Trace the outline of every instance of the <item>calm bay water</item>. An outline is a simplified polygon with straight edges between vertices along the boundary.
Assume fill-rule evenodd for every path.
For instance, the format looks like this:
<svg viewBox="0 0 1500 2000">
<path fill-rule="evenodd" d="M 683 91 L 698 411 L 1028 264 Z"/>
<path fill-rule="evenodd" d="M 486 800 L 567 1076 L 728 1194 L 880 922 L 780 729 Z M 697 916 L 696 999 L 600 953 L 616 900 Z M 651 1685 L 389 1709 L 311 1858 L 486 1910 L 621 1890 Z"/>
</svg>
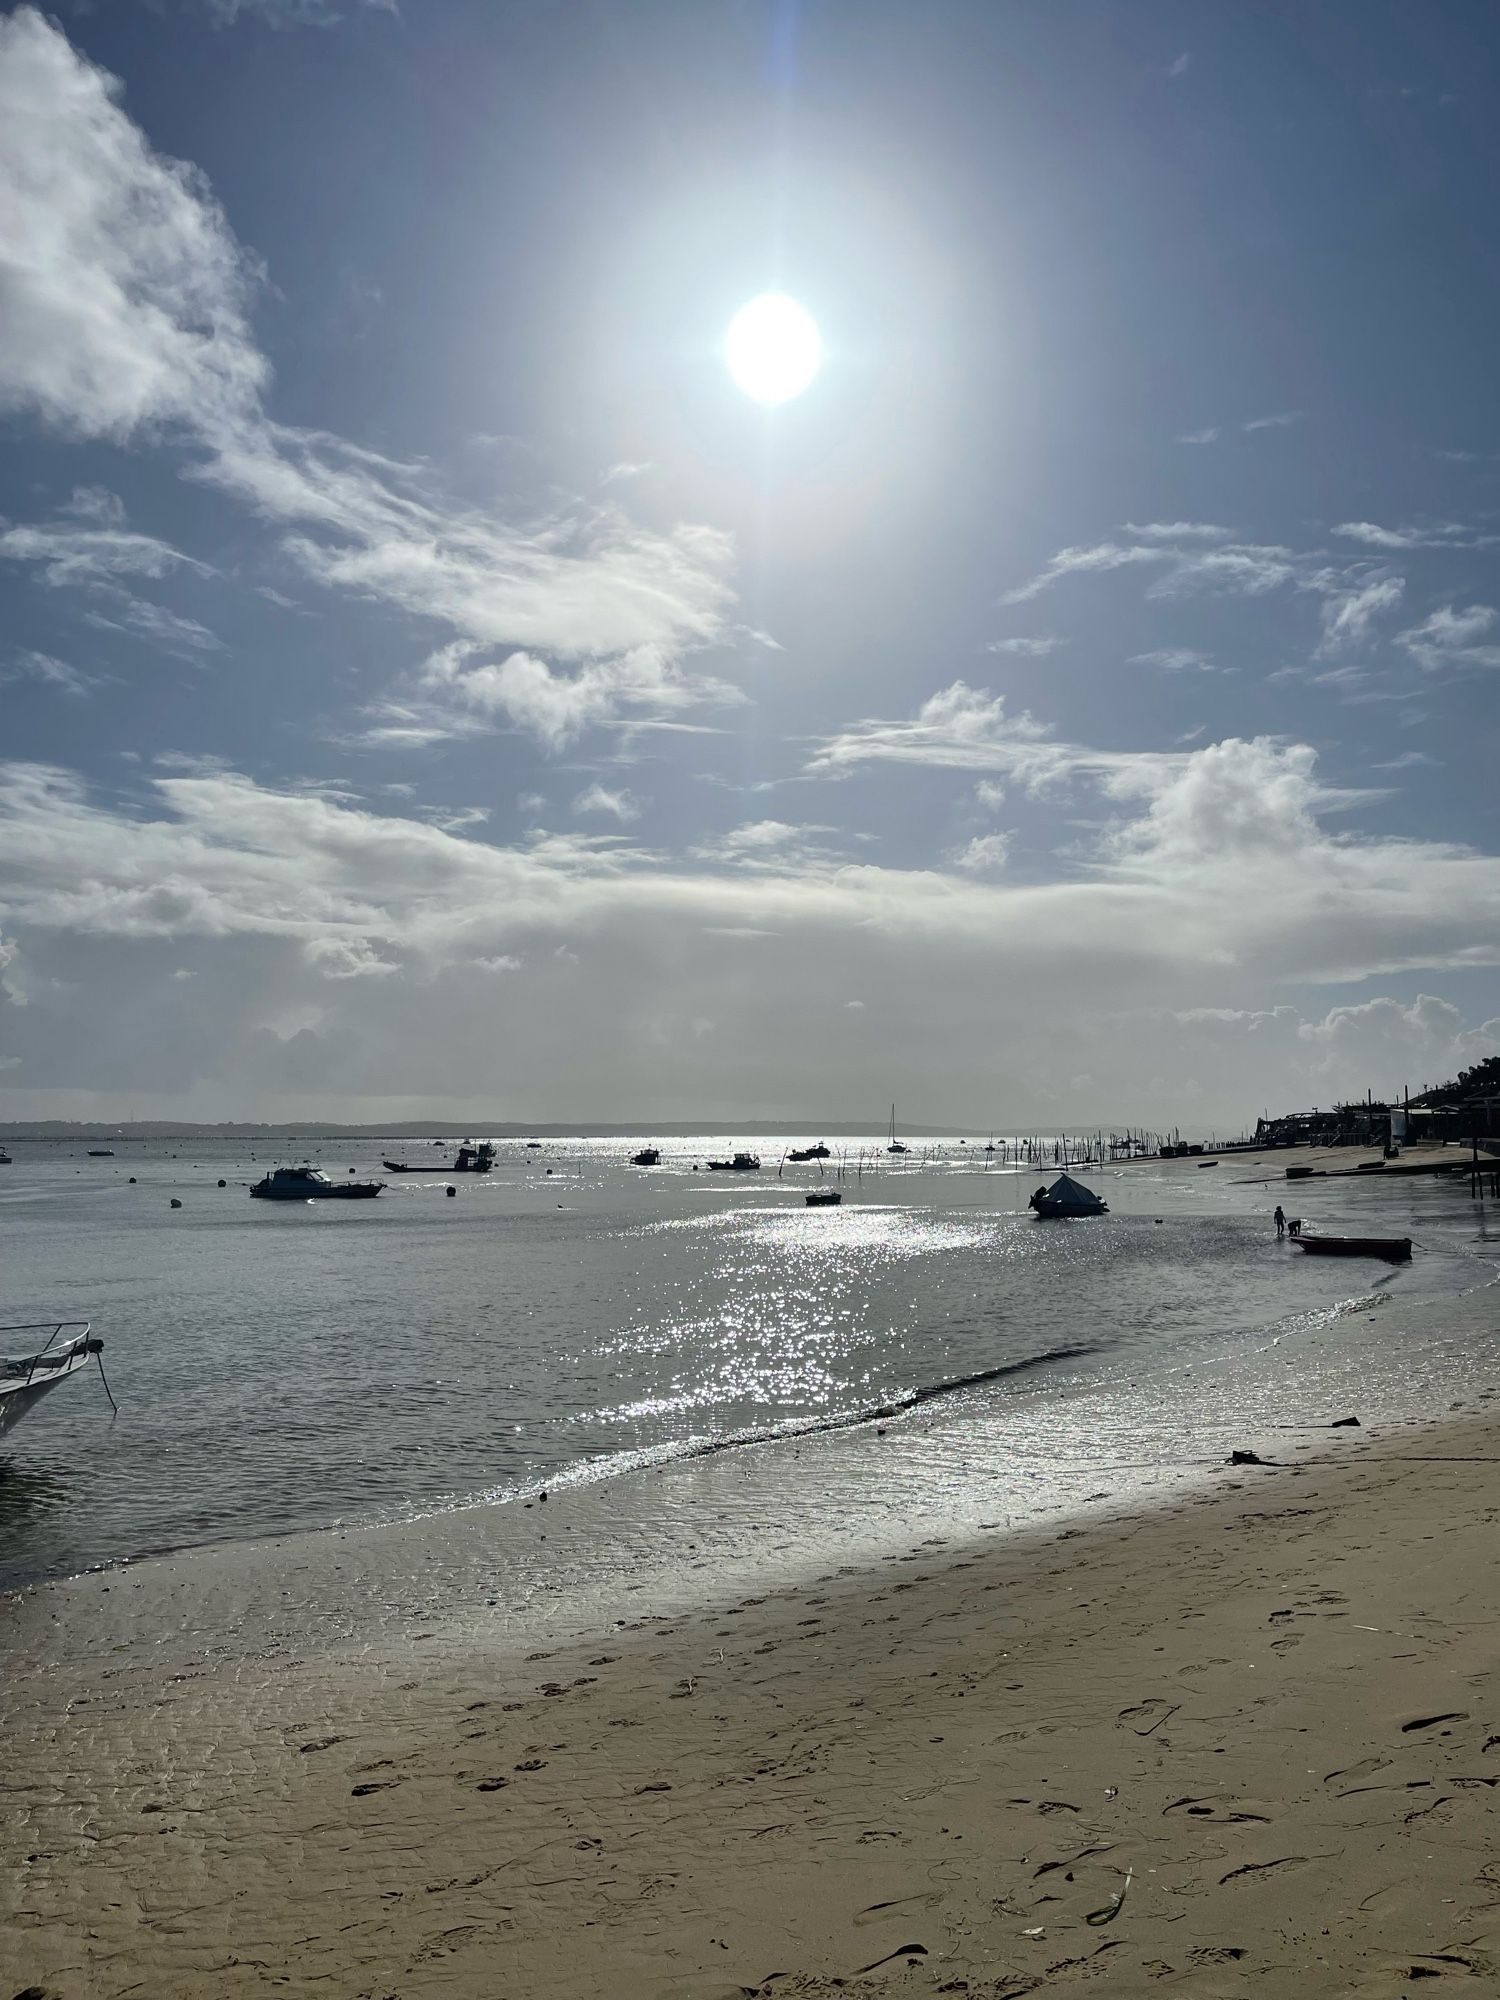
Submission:
<svg viewBox="0 0 1500 2000">
<path fill-rule="evenodd" d="M 272 1204 L 247 1199 L 266 1162 L 238 1149 L 118 1142 L 114 1159 L 87 1159 L 83 1146 L 17 1145 L 0 1181 L 0 1321 L 90 1317 L 103 1337 L 118 1419 L 89 1375 L 61 1388 L 11 1434 L 0 1454 L 0 1583 L 9 1584 L 144 1552 L 435 1511 L 737 1441 L 844 1425 L 876 1410 L 950 1397 L 988 1422 L 1024 1397 L 1027 1412 L 1127 1376 L 1149 1410 L 1153 1375 L 1165 1380 L 1206 1344 L 1261 1370 L 1278 1329 L 1324 1351 L 1373 1336 L 1357 1303 L 1377 1291 L 1428 1299 L 1487 1282 L 1500 1259 L 1484 1206 L 1436 1185 L 1303 1185 L 1294 1206 L 1326 1227 L 1415 1234 L 1420 1252 L 1409 1268 L 1314 1259 L 1275 1241 L 1268 1215 L 1283 1187 L 1241 1185 L 1242 1161 L 1190 1173 L 1139 1166 L 1092 1176 L 1113 1213 L 1085 1224 L 1037 1224 L 1023 1206 L 1039 1175 L 986 1170 L 977 1149 L 916 1141 L 907 1162 L 843 1181 L 844 1207 L 806 1210 L 817 1168 L 774 1169 L 782 1147 L 755 1141 L 768 1170 L 741 1178 L 692 1170 L 735 1143 L 669 1142 L 658 1170 L 632 1169 L 623 1140 L 506 1147 L 490 1177 L 401 1176 L 373 1203 Z M 378 1172 L 380 1147 L 327 1142 L 308 1155 L 337 1177 Z M 408 1142 L 384 1149 L 416 1161 L 452 1155 Z"/>
</svg>

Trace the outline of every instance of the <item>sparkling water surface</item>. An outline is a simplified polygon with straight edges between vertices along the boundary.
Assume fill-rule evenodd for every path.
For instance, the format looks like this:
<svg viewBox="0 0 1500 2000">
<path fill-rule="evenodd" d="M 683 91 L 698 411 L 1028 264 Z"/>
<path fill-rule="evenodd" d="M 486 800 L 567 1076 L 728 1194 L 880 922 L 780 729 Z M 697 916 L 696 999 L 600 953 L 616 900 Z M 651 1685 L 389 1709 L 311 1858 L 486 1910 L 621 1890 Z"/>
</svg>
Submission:
<svg viewBox="0 0 1500 2000">
<path fill-rule="evenodd" d="M 667 1142 L 656 1170 L 628 1164 L 641 1140 L 506 1143 L 490 1176 L 393 1176 L 377 1201 L 280 1204 L 248 1200 L 248 1185 L 270 1162 L 239 1147 L 117 1141 L 114 1159 L 88 1159 L 83 1144 L 17 1144 L 0 1177 L 0 1320 L 92 1318 L 121 1414 L 113 1420 L 98 1380 L 86 1374 L 46 1399 L 0 1446 L 0 1585 L 159 1550 L 431 1512 L 742 1442 L 837 1429 L 881 1411 L 943 1407 L 963 1429 L 1009 1425 L 1020 1444 L 1107 1390 L 1116 1452 L 1184 1387 L 1221 1412 L 1301 1354 L 1339 1380 L 1379 1338 L 1371 1298 L 1432 1299 L 1489 1281 L 1499 1258 L 1486 1204 L 1430 1181 L 1245 1185 L 1248 1163 L 1231 1157 L 1198 1172 L 1140 1164 L 1091 1174 L 1112 1214 L 1080 1223 L 1037 1223 L 1024 1202 L 1044 1173 L 986 1168 L 981 1148 L 918 1140 L 903 1161 L 849 1141 L 841 1208 L 807 1210 L 802 1196 L 841 1163 L 777 1169 L 781 1145 L 751 1141 L 766 1163 L 760 1175 L 709 1174 L 703 1163 L 735 1149 L 733 1139 Z M 1309 1257 L 1275 1238 L 1268 1217 L 1278 1198 L 1324 1229 L 1415 1236 L 1418 1256 L 1404 1267 Z M 332 1176 L 380 1177 L 379 1154 L 447 1163 L 452 1150 L 364 1140 L 305 1149 Z M 1410 1374 L 1428 1404 L 1452 1385 L 1419 1367 Z"/>
</svg>

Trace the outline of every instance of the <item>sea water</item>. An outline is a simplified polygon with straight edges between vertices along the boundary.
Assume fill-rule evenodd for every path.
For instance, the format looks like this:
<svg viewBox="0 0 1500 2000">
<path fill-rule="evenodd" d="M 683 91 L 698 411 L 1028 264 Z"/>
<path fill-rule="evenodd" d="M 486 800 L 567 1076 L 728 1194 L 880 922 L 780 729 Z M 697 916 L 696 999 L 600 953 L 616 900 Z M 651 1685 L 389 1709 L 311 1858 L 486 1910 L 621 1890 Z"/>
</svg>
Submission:
<svg viewBox="0 0 1500 2000">
<path fill-rule="evenodd" d="M 1378 1394 L 1387 1414 L 1436 1414 L 1493 1372 L 1487 1335 L 1430 1343 L 1416 1356 L 1385 1334 L 1392 1302 L 1431 1302 L 1492 1281 L 1500 1260 L 1500 1219 L 1459 1187 L 1424 1180 L 1296 1183 L 1291 1204 L 1314 1228 L 1415 1236 L 1418 1254 L 1405 1267 L 1309 1257 L 1274 1236 L 1269 1211 L 1290 1192 L 1234 1155 L 1202 1170 L 1139 1163 L 1089 1174 L 1111 1213 L 1085 1222 L 1039 1223 L 1024 1204 L 1046 1172 L 1000 1169 L 976 1147 L 916 1139 L 904 1159 L 851 1140 L 822 1166 L 780 1167 L 781 1143 L 754 1142 L 766 1166 L 744 1177 L 706 1169 L 740 1142 L 669 1141 L 653 1170 L 629 1164 L 642 1139 L 505 1144 L 489 1176 L 445 1175 L 452 1151 L 414 1143 L 323 1142 L 296 1149 L 336 1178 L 379 1176 L 382 1149 L 434 1168 L 389 1179 L 378 1200 L 280 1204 L 248 1199 L 249 1184 L 271 1163 L 242 1146 L 116 1141 L 113 1159 L 89 1159 L 83 1143 L 18 1143 L 0 1182 L 0 1321 L 92 1319 L 120 1414 L 86 1374 L 47 1397 L 0 1447 L 0 1586 L 159 1551 L 521 1501 L 548 1487 L 624 1487 L 642 1468 L 733 1450 L 744 1466 L 798 1438 L 796 1475 L 853 1514 L 875 1503 L 858 1481 L 819 1480 L 842 1433 L 923 1423 L 913 1460 L 962 1516 L 995 1501 L 964 1490 L 975 1439 L 1022 1482 L 1065 1462 L 1095 1482 L 1101 1468 L 1162 1458 L 1196 1422 L 1220 1434 L 1247 1412 L 1322 1410 L 1336 1394 Z M 804 1192 L 833 1178 L 844 1205 L 807 1210 Z"/>
</svg>

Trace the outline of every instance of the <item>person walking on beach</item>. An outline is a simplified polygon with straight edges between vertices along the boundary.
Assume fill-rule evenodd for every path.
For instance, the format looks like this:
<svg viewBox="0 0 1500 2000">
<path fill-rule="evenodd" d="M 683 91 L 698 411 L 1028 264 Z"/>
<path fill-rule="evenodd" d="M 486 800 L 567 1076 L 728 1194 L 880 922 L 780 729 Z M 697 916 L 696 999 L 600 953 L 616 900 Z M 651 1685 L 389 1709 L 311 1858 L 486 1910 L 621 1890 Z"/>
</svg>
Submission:
<svg viewBox="0 0 1500 2000">
<path fill-rule="evenodd" d="M 1276 1233 L 1279 1240 L 1284 1235 L 1286 1220 L 1282 1207 L 1279 1203 L 1275 1209 L 1273 1218 L 1276 1226 Z"/>
</svg>

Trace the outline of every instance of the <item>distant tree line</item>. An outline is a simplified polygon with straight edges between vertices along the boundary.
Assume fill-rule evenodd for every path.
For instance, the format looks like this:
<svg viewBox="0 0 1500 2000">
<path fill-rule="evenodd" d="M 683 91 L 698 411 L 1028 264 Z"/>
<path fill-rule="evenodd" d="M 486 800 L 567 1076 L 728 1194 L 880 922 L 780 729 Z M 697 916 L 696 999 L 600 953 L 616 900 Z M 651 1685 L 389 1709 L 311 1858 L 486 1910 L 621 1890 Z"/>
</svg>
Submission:
<svg viewBox="0 0 1500 2000">
<path fill-rule="evenodd" d="M 1461 1072 L 1457 1079 L 1428 1089 L 1411 1100 L 1414 1105 L 1432 1107 L 1455 1105 L 1476 1099 L 1500 1097 L 1500 1055 L 1491 1055 L 1472 1067 Z"/>
</svg>

